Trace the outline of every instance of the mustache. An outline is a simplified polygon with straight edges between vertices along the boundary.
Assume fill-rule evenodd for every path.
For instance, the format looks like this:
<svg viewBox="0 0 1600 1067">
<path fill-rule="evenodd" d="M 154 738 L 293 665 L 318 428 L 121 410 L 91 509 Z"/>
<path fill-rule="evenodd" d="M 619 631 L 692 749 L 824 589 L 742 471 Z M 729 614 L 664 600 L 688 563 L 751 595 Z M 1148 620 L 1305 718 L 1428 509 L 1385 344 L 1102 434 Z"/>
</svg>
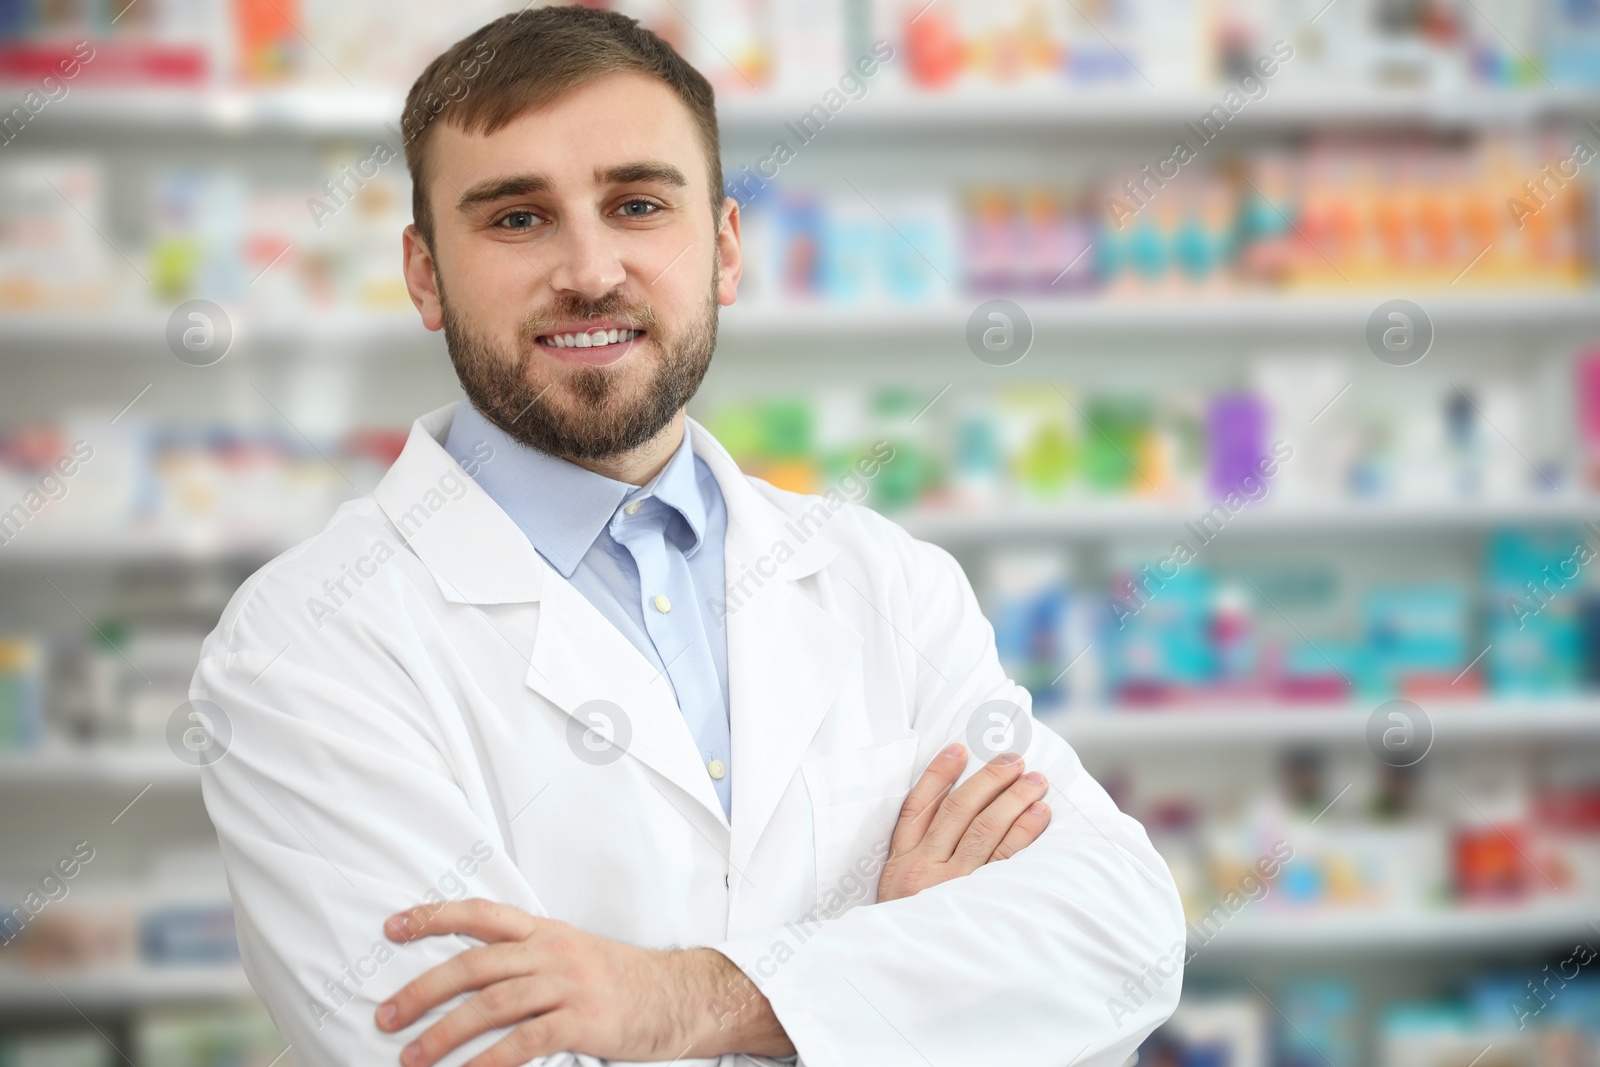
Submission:
<svg viewBox="0 0 1600 1067">
<path fill-rule="evenodd" d="M 552 332 L 556 325 L 565 322 L 612 318 L 621 318 L 637 324 L 637 328 L 654 333 L 658 326 L 659 318 L 648 304 L 635 303 L 620 293 L 615 292 L 593 301 L 576 298 L 558 299 L 549 306 L 530 313 L 523 321 L 521 333 L 524 340 L 531 345 L 538 336 Z"/>
</svg>

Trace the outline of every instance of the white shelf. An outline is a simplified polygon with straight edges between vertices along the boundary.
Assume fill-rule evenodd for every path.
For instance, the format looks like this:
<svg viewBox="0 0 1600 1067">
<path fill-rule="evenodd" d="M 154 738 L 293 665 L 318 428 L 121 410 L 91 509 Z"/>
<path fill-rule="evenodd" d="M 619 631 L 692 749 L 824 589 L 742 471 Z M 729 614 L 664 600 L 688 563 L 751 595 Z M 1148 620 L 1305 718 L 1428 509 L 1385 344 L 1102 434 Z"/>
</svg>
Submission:
<svg viewBox="0 0 1600 1067">
<path fill-rule="evenodd" d="M 1131 748 L 1262 745 L 1301 741 L 1341 741 L 1363 744 L 1369 716 L 1381 701 L 1370 704 L 1308 707 L 1274 702 L 1246 710 L 1086 710 L 1040 714 L 1039 719 L 1077 748 Z M 1435 732 L 1435 743 L 1600 740 L 1600 699 L 1451 701 L 1423 699 L 1414 701 L 1427 713 Z"/>
<path fill-rule="evenodd" d="M 46 747 L 35 750 L 0 751 L 0 793 L 17 788 L 33 791 L 49 788 L 83 789 L 87 787 L 141 789 L 148 785 L 159 788 L 199 787 L 199 769 L 180 760 L 164 746 L 113 747 L 106 746 Z"/>
<path fill-rule="evenodd" d="M 67 1013 L 115 1010 L 168 1004 L 247 1000 L 255 995 L 241 967 L 235 965 L 222 966 L 165 968 L 142 966 L 87 973 L 50 973 L 47 977 L 8 967 L 0 967 L 0 1011 L 22 1009 L 59 1009 Z"/>
<path fill-rule="evenodd" d="M 1523 326 L 1542 329 L 1600 322 L 1600 292 L 1588 289 L 1508 291 L 1502 288 L 1463 291 L 1420 288 L 1410 292 L 1403 281 L 1381 289 L 1315 295 L 1246 291 L 1226 296 L 1150 299 L 1092 295 L 1065 298 L 1011 294 L 1004 296 L 1023 308 L 1035 328 L 1034 350 L 1051 334 L 1101 331 L 1190 334 L 1196 331 L 1351 330 L 1358 344 L 1370 314 L 1382 303 L 1400 294 L 1420 304 L 1435 326 Z M 986 297 L 961 294 L 935 304 L 875 306 L 753 300 L 722 312 L 718 335 L 734 338 L 945 335 L 961 344 L 969 315 Z"/>
<path fill-rule="evenodd" d="M 1080 130 L 1145 128 L 1164 137 L 1187 121 L 1195 121 L 1217 104 L 1223 85 L 1180 91 L 1156 90 L 1131 82 L 1102 88 L 1074 88 L 1065 83 L 1013 90 L 962 85 L 945 92 L 919 92 L 882 84 L 860 101 L 852 101 L 830 121 L 830 127 L 910 135 L 953 127 L 1041 127 Z M 87 88 L 74 91 L 74 105 L 55 118 L 52 128 L 155 131 L 222 136 L 277 131 L 288 135 L 365 137 L 382 133 L 386 123 L 397 123 L 404 104 L 404 90 L 356 90 L 331 85 L 271 90 L 212 88 L 115 91 Z M 1284 84 L 1236 114 L 1228 125 L 1251 127 L 1351 124 L 1489 126 L 1562 115 L 1600 115 L 1600 93 L 1587 90 L 1396 90 Z M 771 136 L 816 105 L 824 85 L 814 95 L 724 94 L 717 104 L 723 136 Z"/>
<path fill-rule="evenodd" d="M 1432 504 L 1344 501 L 1299 505 L 1276 503 L 1246 508 L 1230 518 L 1225 528 L 1231 537 L 1236 533 L 1315 535 L 1320 533 L 1399 532 L 1455 528 L 1472 529 L 1506 524 L 1577 523 L 1600 519 L 1600 499 L 1564 496 L 1513 501 L 1442 501 Z M 1214 501 L 1197 500 L 1173 504 L 1134 500 L 1087 501 L 1069 505 L 1000 505 L 987 514 L 926 510 L 895 513 L 890 515 L 916 537 L 937 542 L 953 542 L 1025 535 L 1083 538 L 1138 536 L 1187 537 L 1184 526 L 1204 518 Z"/>
<path fill-rule="evenodd" d="M 1350 331 L 1357 342 L 1372 311 L 1382 302 L 1402 294 L 1422 305 L 1436 327 L 1518 327 L 1541 330 L 1600 324 L 1600 290 L 1509 292 L 1503 289 L 1457 292 L 1408 291 L 1402 282 L 1392 287 L 1355 294 L 1312 295 L 1249 292 L 1217 297 L 1138 299 L 1090 295 L 1068 298 L 1009 295 L 1028 314 L 1036 330 L 1035 349 L 1061 335 L 1099 332 L 1190 335 L 1198 331 L 1221 333 L 1275 329 L 1289 331 Z M 751 300 L 722 312 L 718 337 L 743 341 L 860 338 L 945 339 L 960 347 L 968 317 L 985 297 L 960 294 L 929 304 L 884 306 Z M 392 356 L 394 345 L 442 346 L 441 335 L 425 330 L 412 310 L 347 311 L 265 315 L 233 310 L 234 355 L 255 345 L 299 347 L 326 344 L 316 355 L 361 354 Z M 157 310 L 0 312 L 0 345 L 11 358 L 32 358 L 31 346 L 76 347 L 99 355 L 112 345 L 122 354 L 149 353 L 172 359 L 165 340 L 167 313 Z"/>
<path fill-rule="evenodd" d="M 1245 910 L 1222 926 L 1208 942 L 1189 926 L 1189 947 L 1198 950 L 1197 963 L 1204 963 L 1212 954 L 1257 956 L 1280 953 L 1479 951 L 1497 949 L 1533 951 L 1576 938 L 1594 938 L 1600 931 L 1591 923 L 1600 909 L 1600 901 L 1545 901 L 1505 907 L 1478 906 L 1414 912 L 1376 911 L 1296 911 L 1281 908 L 1264 914 Z"/>
<path fill-rule="evenodd" d="M 1442 502 L 1433 505 L 1345 502 L 1300 506 L 1270 505 L 1241 511 L 1227 523 L 1228 536 L 1301 536 L 1325 534 L 1405 534 L 1443 530 L 1478 530 L 1501 525 L 1576 524 L 1600 520 L 1600 498 L 1563 497 L 1520 501 Z M 888 516 L 918 538 L 944 544 L 1026 537 L 1077 539 L 1167 538 L 1184 535 L 1185 524 L 1203 518 L 1211 504 L 1200 500 L 1178 505 L 1133 501 L 1095 501 L 1047 507 L 1000 504 L 990 515 L 930 510 L 893 511 Z M 163 563 L 207 564 L 231 560 L 246 563 L 266 561 L 315 533 L 320 523 L 301 532 L 247 540 L 158 538 L 142 536 L 94 538 L 56 530 L 48 537 L 30 537 L 0 550 L 0 570 L 8 566 Z"/>
<path fill-rule="evenodd" d="M 320 521 L 299 535 L 264 539 L 237 540 L 207 539 L 202 541 L 132 536 L 118 539 L 70 535 L 21 539 L 0 551 L 0 568 L 7 566 L 73 565 L 86 563 L 115 565 L 144 563 L 205 564 L 234 560 L 244 563 L 265 562 L 315 533 L 323 525 Z"/>
<path fill-rule="evenodd" d="M 226 307 L 231 319 L 233 336 L 228 359 L 255 345 L 292 345 L 298 347 L 323 343 L 330 347 L 317 352 L 318 359 L 353 351 L 348 346 L 365 343 L 377 351 L 387 351 L 383 346 L 406 342 L 442 344 L 442 334 L 426 331 L 414 310 L 378 311 L 347 310 L 265 315 Z M 166 359 L 173 359 L 166 342 L 168 311 L 156 310 L 91 309 L 87 311 L 0 311 L 0 342 L 9 346 L 50 345 L 116 346 L 120 354 L 155 353 Z M 15 348 L 6 354 L 23 359 L 33 356 L 27 349 Z"/>
</svg>

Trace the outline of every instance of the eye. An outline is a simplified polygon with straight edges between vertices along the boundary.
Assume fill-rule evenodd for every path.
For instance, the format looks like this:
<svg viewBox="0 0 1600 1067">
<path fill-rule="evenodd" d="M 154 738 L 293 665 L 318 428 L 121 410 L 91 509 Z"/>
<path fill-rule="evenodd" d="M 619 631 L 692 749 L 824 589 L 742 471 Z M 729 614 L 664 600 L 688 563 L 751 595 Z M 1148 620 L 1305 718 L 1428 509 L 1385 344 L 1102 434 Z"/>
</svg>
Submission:
<svg viewBox="0 0 1600 1067">
<path fill-rule="evenodd" d="M 495 227 L 515 231 L 530 229 L 538 223 L 538 217 L 530 211 L 524 210 L 512 210 L 495 222 Z"/>
<path fill-rule="evenodd" d="M 651 201 L 640 199 L 634 199 L 624 203 L 618 210 L 624 217 L 633 218 L 645 218 L 659 211 L 659 206 Z"/>
</svg>

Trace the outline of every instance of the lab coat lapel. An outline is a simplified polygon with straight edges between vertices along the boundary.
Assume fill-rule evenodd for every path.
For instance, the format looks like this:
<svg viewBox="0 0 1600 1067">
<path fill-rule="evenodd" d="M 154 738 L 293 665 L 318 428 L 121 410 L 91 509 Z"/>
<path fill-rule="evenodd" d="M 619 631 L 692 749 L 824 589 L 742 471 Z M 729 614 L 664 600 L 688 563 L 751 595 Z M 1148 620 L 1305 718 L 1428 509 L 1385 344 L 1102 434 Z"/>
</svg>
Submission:
<svg viewBox="0 0 1600 1067">
<path fill-rule="evenodd" d="M 739 870 L 747 863 L 843 682 L 856 665 L 861 639 L 843 620 L 814 601 L 800 583 L 821 568 L 838 550 L 818 532 L 808 538 L 748 481 L 727 454 L 697 423 L 693 425 L 693 445 L 716 477 L 727 505 L 728 523 L 725 558 L 726 610 L 724 625 L 727 641 L 733 781 L 731 862 Z"/>
<path fill-rule="evenodd" d="M 624 751 L 685 792 L 726 829 L 728 822 L 678 705 L 671 685 L 589 601 L 542 559 L 513 521 L 442 447 L 455 411 L 454 403 L 417 419 L 403 451 L 373 494 L 380 507 L 428 569 L 447 602 L 475 605 L 536 604 L 537 622 L 525 684 L 574 720 L 568 735 L 576 760 L 607 733 L 597 713 L 609 718 Z M 619 713 L 591 702 L 608 701 Z"/>
<path fill-rule="evenodd" d="M 669 677 L 655 669 L 621 633 L 587 599 L 559 575 L 547 569 L 536 629 L 534 649 L 525 684 L 573 718 L 566 735 L 576 758 L 604 758 L 599 738 L 609 736 L 631 757 L 638 760 L 686 793 L 726 829 L 728 820 L 679 707 Z"/>
</svg>

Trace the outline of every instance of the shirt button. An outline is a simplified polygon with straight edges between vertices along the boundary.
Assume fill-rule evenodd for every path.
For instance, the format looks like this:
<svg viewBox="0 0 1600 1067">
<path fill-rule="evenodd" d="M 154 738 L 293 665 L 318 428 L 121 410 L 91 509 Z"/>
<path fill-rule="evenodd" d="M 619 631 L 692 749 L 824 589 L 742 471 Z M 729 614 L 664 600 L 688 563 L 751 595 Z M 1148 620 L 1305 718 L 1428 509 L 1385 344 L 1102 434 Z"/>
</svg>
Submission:
<svg viewBox="0 0 1600 1067">
<path fill-rule="evenodd" d="M 671 603 L 668 597 L 663 594 L 658 594 L 653 599 L 653 604 L 657 611 L 664 614 L 670 612 L 671 608 Z"/>
<path fill-rule="evenodd" d="M 630 516 L 635 515 L 640 509 L 642 505 L 640 501 L 635 501 L 624 506 L 623 511 Z"/>
<path fill-rule="evenodd" d="M 720 780 L 725 776 L 726 770 L 724 763 L 718 759 L 712 759 L 708 765 L 708 771 L 713 779 Z"/>
</svg>

